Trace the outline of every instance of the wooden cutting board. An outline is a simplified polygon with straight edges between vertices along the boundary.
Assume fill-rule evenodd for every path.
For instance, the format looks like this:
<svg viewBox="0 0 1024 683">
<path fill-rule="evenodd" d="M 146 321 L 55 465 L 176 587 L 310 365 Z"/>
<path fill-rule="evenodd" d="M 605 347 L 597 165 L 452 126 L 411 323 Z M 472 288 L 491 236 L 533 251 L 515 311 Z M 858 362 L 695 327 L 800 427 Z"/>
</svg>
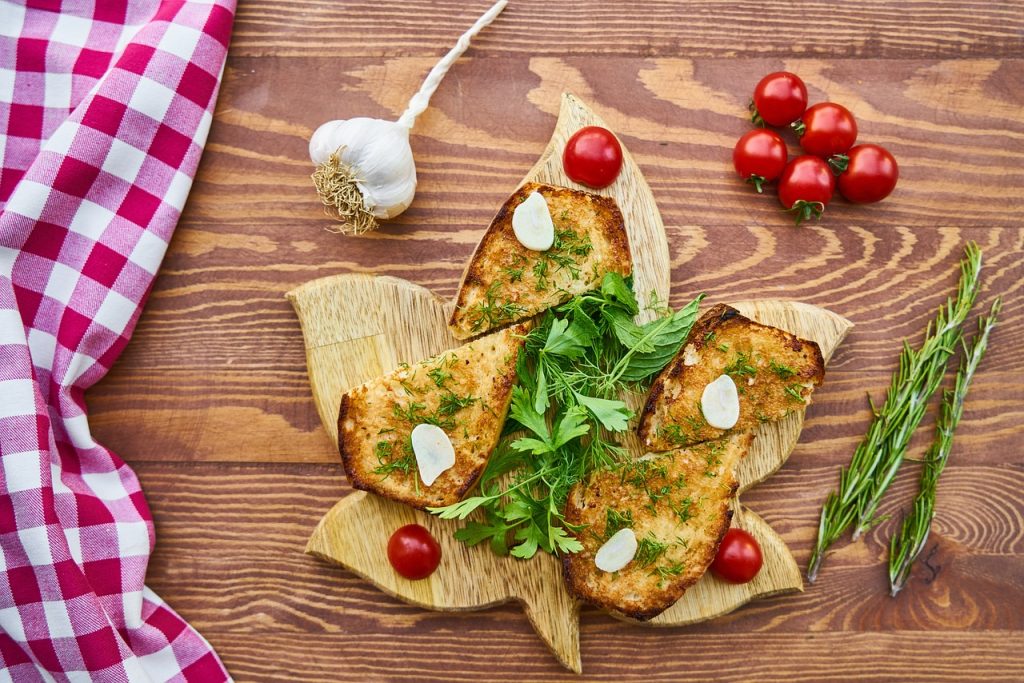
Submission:
<svg viewBox="0 0 1024 683">
<path fill-rule="evenodd" d="M 578 619 L 580 606 L 565 590 L 559 561 L 541 552 L 529 561 L 495 556 L 485 544 L 468 549 L 451 536 L 462 523 L 438 518 L 365 492 L 355 492 L 345 497 L 324 516 L 309 539 L 306 552 L 346 567 L 386 592 L 412 604 L 436 610 L 474 610 L 513 600 L 520 601 L 533 627 L 563 665 L 576 672 L 581 672 Z M 423 288 L 398 278 L 341 274 L 312 281 L 287 293 L 302 325 L 313 395 L 323 424 L 336 445 L 339 398 L 348 389 L 390 371 L 403 362 L 416 362 L 458 345 L 445 324 L 452 307 Z M 657 626 L 685 625 L 724 614 L 755 598 L 803 589 L 802 579 L 792 555 L 779 536 L 758 515 L 740 505 L 737 494 L 733 524 L 753 533 L 763 547 L 764 567 L 754 581 L 737 587 L 706 574 L 676 605 L 646 624 Z M 623 170 L 616 182 L 601 192 L 616 198 L 625 218 L 634 262 L 634 289 L 645 303 L 652 291 L 664 302 L 669 294 L 669 255 L 663 224 L 648 185 L 625 146 Z M 823 309 L 798 302 L 770 301 L 732 302 L 744 315 L 818 342 L 826 362 L 853 324 Z M 784 463 L 798 440 L 803 421 L 803 409 L 780 422 L 760 426 L 751 451 L 738 470 L 739 494 L 765 479 Z M 428 580 L 408 581 L 395 573 L 386 559 L 385 546 L 394 529 L 414 521 L 427 527 L 442 546 L 442 564 Z M 563 172 L 560 154 L 568 137 L 585 125 L 607 126 L 576 98 L 565 93 L 556 129 L 546 150 L 523 182 L 535 181 L 577 187 Z M 635 438 L 626 438 L 625 445 L 637 456 L 642 454 Z M 639 319 L 649 319 L 654 313 L 643 310 Z M 631 404 L 636 408 L 642 397 L 632 397 Z"/>
</svg>

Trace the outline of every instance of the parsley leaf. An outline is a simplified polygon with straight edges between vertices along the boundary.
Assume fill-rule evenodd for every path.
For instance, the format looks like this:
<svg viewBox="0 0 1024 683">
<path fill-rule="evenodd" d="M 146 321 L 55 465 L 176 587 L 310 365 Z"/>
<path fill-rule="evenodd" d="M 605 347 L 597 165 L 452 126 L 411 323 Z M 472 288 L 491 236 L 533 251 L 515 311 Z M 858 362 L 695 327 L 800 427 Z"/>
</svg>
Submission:
<svg viewBox="0 0 1024 683">
<path fill-rule="evenodd" d="M 608 302 L 616 304 L 625 310 L 631 316 L 635 316 L 639 311 L 637 300 L 633 292 L 631 287 L 621 275 L 617 273 L 612 272 L 605 275 L 602 281 L 601 293 Z"/>
<path fill-rule="evenodd" d="M 542 413 L 536 409 L 534 403 L 526 389 L 521 386 L 515 386 L 512 390 L 512 396 L 510 412 L 513 418 L 521 425 L 535 434 L 546 444 L 551 444 L 551 436 L 546 422 Z"/>
<path fill-rule="evenodd" d="M 583 325 L 563 319 L 556 319 L 552 322 L 546 342 L 542 350 L 543 353 L 565 356 L 569 358 L 577 358 L 583 354 L 586 348 L 593 341 L 590 333 Z"/>
<path fill-rule="evenodd" d="M 634 415 L 622 400 L 611 400 L 588 396 L 576 393 L 576 398 L 601 424 L 604 428 L 614 432 L 626 431 L 628 420 Z"/>
</svg>

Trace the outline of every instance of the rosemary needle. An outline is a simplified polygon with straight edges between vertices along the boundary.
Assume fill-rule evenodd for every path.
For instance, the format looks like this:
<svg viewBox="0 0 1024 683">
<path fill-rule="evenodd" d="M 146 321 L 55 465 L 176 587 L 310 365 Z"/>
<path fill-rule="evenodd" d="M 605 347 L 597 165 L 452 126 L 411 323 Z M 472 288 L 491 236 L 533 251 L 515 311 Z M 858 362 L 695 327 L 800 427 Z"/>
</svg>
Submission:
<svg viewBox="0 0 1024 683">
<path fill-rule="evenodd" d="M 947 362 L 962 339 L 962 325 L 974 303 L 979 287 L 981 253 L 975 242 L 968 242 L 960 267 L 960 280 L 955 298 L 948 298 L 926 330 L 922 346 L 916 352 L 904 341 L 897 372 L 893 375 L 885 403 L 874 415 L 866 435 L 855 451 L 849 466 L 841 470 L 839 491 L 830 492 L 822 508 L 817 539 L 808 564 L 807 579 L 814 583 L 826 550 L 850 527 L 854 526 L 854 540 L 873 525 L 879 501 L 895 477 L 910 440 L 925 413 L 928 401 L 937 389 L 945 372 Z"/>
<path fill-rule="evenodd" d="M 909 577 L 913 563 L 922 551 L 927 541 L 934 514 L 937 482 L 948 461 L 952 446 L 954 432 L 962 416 L 966 396 L 976 370 L 986 350 L 990 333 L 995 325 L 1001 302 L 997 297 L 988 316 L 979 320 L 979 328 L 969 347 L 964 343 L 964 353 L 956 377 L 953 391 L 944 393 L 934 439 L 925 456 L 920 481 L 920 488 L 909 514 L 904 518 L 898 533 L 892 537 L 890 545 L 889 568 L 891 595 L 895 597 L 904 586 Z"/>
</svg>

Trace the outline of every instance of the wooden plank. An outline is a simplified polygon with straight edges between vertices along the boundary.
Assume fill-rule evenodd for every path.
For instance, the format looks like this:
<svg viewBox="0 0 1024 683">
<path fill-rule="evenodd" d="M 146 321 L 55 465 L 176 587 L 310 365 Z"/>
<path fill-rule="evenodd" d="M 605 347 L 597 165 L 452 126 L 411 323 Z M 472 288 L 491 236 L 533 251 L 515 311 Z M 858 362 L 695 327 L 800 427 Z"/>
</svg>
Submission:
<svg viewBox="0 0 1024 683">
<path fill-rule="evenodd" d="M 617 54 L 641 58 L 670 55 L 756 56 L 825 55 L 859 57 L 914 57 L 922 55 L 1011 57 L 1019 54 L 1024 23 L 1019 4 L 1011 0 L 960 2 L 952 0 L 935 0 L 907 5 L 884 0 L 853 3 L 769 0 L 754 4 L 739 4 L 725 0 L 703 0 L 681 4 L 667 0 L 639 3 L 575 0 L 550 4 L 541 0 L 516 0 L 505 10 L 497 22 L 474 41 L 475 53 L 481 56 L 517 54 Z M 490 4 L 488 0 L 474 2 L 417 0 L 400 3 L 310 1 L 298 6 L 272 0 L 240 2 L 231 49 L 235 55 L 309 55 L 339 57 L 427 54 L 437 57 Z"/>
<path fill-rule="evenodd" d="M 644 631 L 603 623 L 584 630 L 584 654 L 589 664 L 583 680 L 676 682 L 682 680 L 738 682 L 818 683 L 825 680 L 898 681 L 909 683 L 1019 682 L 1024 675 L 1019 656 L 1020 632 L 1001 631 L 934 633 L 914 631 L 853 634 L 841 632 L 809 635 L 732 633 L 728 636 Z M 559 670 L 529 642 L 530 635 L 504 622 L 464 627 L 457 617 L 451 617 L 414 632 L 401 622 L 389 629 L 372 633 L 339 630 L 296 638 L 291 632 L 260 635 L 258 648 L 248 633 L 215 631 L 206 633 L 237 680 L 295 682 L 331 680 L 443 681 L 513 683 L 535 680 L 577 682 L 581 677 Z M 937 653 L 954 651 L 956 656 L 940 658 Z"/>
<path fill-rule="evenodd" d="M 465 59 L 451 72 L 459 87 L 441 87 L 413 130 L 412 143 L 419 173 L 419 189 L 413 206 L 382 233 L 367 239 L 425 243 L 441 240 L 472 247 L 479 231 L 540 154 L 551 133 L 561 92 L 566 89 L 586 100 L 622 136 L 648 178 L 666 222 L 717 226 L 749 223 L 782 226 L 776 201 L 757 197 L 734 177 L 730 161 L 734 142 L 750 128 L 747 104 L 760 76 L 782 67 L 797 72 L 807 81 L 811 101 L 834 100 L 849 108 L 859 122 L 861 141 L 887 145 L 900 163 L 902 180 L 894 195 L 881 207 L 853 207 L 837 199 L 826 226 L 1018 225 L 1024 214 L 1024 199 L 1009 190 L 1024 183 L 1024 171 L 1014 162 L 1024 148 L 1024 121 L 1021 117 L 1022 59 L 906 60 L 873 61 L 866 73 L 863 61 L 854 59 L 712 59 L 518 56 L 498 59 Z M 317 233 L 328 222 L 310 185 L 307 146 L 312 131 L 326 120 L 356 116 L 397 118 L 434 62 L 434 57 L 349 58 L 340 77 L 337 61 L 324 58 L 242 58 L 230 59 L 217 110 L 217 119 L 183 226 L 212 221 L 225 227 L 225 247 L 246 248 L 253 256 L 271 252 L 276 243 L 300 256 L 335 259 L 356 268 L 367 266 L 366 256 L 337 247 L 357 242 Z M 185 236 L 191 253 L 217 249 L 220 242 Z M 305 94 L 312 78 L 325 95 L 312 99 Z M 301 251 L 309 241 L 332 249 Z M 785 135 L 796 154 L 796 137 Z M 379 261 L 403 261 L 394 254 Z"/>
<path fill-rule="evenodd" d="M 304 465 L 182 464 L 134 462 L 157 523 L 157 549 L 150 564 L 148 582 L 201 630 L 230 628 L 261 633 L 289 631 L 307 633 L 344 627 L 407 628 L 422 621 L 436 624 L 437 614 L 402 604 L 352 574 L 303 555 L 305 541 L 322 514 L 349 491 L 340 466 Z M 885 499 L 880 513 L 895 515 L 854 545 L 842 539 L 817 581 L 802 593 L 757 602 L 700 627 L 699 633 L 729 633 L 749 631 L 824 632 L 830 631 L 1024 629 L 1024 465 L 977 465 L 955 455 L 941 483 L 929 563 L 919 563 L 906 590 L 896 599 L 889 598 L 884 567 L 887 539 L 917 487 L 915 468 L 908 464 Z M 805 567 L 822 499 L 836 481 L 836 467 L 800 450 L 771 480 L 743 495 L 743 503 L 770 523 L 796 555 L 799 567 Z M 495 619 L 526 622 L 518 606 L 468 615 L 459 622 L 466 628 Z M 615 637 L 633 632 L 638 626 L 619 625 Z M 584 628 L 596 615 L 587 611 L 582 620 Z M 588 645 L 585 634 L 582 643 L 585 658 Z M 691 629 L 671 631 L 682 637 Z"/>
</svg>

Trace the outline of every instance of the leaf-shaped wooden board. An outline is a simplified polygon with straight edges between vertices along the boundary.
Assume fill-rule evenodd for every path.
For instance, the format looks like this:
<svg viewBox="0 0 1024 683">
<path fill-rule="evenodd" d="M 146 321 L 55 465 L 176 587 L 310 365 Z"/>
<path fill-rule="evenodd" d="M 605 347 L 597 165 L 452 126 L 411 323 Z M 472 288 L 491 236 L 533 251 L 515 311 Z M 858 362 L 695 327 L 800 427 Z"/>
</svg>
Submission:
<svg viewBox="0 0 1024 683">
<path fill-rule="evenodd" d="M 441 610 L 476 610 L 511 600 L 520 601 L 535 629 L 563 665 L 576 672 L 582 671 L 579 649 L 579 604 L 566 592 L 559 562 L 541 552 L 528 562 L 494 555 L 486 545 L 467 548 L 451 536 L 462 523 L 444 520 L 364 492 L 353 492 L 334 506 L 319 523 L 308 542 L 307 553 L 340 564 L 394 596 L 425 608 Z M 325 428 L 335 443 L 341 393 L 394 368 L 402 362 L 415 362 L 458 345 L 445 326 L 451 307 L 417 285 L 396 278 L 361 275 L 338 275 L 309 282 L 288 293 L 302 326 L 313 395 Z M 706 575 L 672 608 L 648 623 L 659 626 L 684 625 L 724 614 L 752 599 L 802 589 L 802 580 L 794 559 L 780 537 L 756 514 L 738 505 L 734 523 L 751 532 L 761 543 L 766 563 L 752 583 L 736 586 Z M 624 166 L 617 181 L 601 193 L 615 197 L 625 217 L 634 263 L 634 287 L 644 301 L 651 290 L 666 301 L 669 291 L 669 256 L 663 225 L 648 185 L 625 147 Z M 801 303 L 774 301 L 736 302 L 732 304 L 748 316 L 818 342 L 827 361 L 852 324 L 827 310 Z M 394 573 L 385 556 L 386 542 L 395 528 L 414 522 L 427 526 L 442 545 L 442 565 L 429 579 L 411 582 Z M 741 492 L 767 478 L 783 464 L 797 442 L 803 421 L 802 411 L 776 424 L 762 426 L 738 474 Z M 566 93 L 553 137 L 541 158 L 524 180 L 576 187 L 563 173 L 560 152 L 569 136 L 583 126 L 605 124 L 579 100 Z M 639 456 L 637 440 L 627 438 L 626 446 Z"/>
</svg>

